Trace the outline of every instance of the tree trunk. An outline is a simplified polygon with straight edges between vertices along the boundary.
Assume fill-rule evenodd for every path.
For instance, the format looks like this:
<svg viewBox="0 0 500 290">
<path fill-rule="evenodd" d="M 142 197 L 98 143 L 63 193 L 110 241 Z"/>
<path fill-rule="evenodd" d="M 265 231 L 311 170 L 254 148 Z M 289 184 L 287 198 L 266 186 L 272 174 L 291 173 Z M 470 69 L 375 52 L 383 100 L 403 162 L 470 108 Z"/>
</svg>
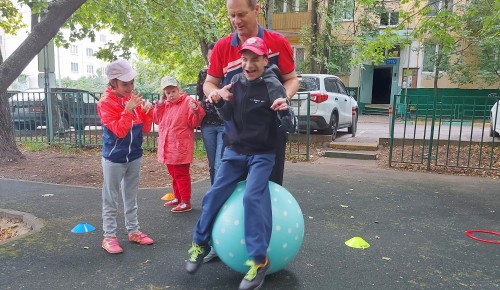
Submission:
<svg viewBox="0 0 500 290">
<path fill-rule="evenodd" d="M 267 1 L 265 17 L 266 24 L 266 28 L 268 29 L 272 29 L 272 21 L 275 2 L 274 0 L 269 0 Z"/>
<path fill-rule="evenodd" d="M 0 164 L 22 158 L 22 154 L 18 149 L 15 142 L 11 120 L 10 108 L 8 104 L 8 99 L 6 92 L 11 83 L 18 77 L 31 61 L 56 34 L 60 28 L 72 14 L 86 2 L 86 0 L 62 0 L 51 2 L 48 6 L 47 12 L 45 16 L 38 24 L 33 27 L 31 32 L 23 43 L 4 62 L 0 64 Z"/>
<path fill-rule="evenodd" d="M 311 10 L 311 18 L 312 16 L 311 23 L 311 35 L 312 33 L 311 40 L 311 45 L 312 43 L 311 52 L 311 63 L 310 61 L 311 68 L 311 72 L 316 74 L 319 70 L 318 57 L 319 53 L 318 44 L 319 31 L 318 14 L 318 0 L 314 0 L 310 3 L 312 3 Z"/>
</svg>

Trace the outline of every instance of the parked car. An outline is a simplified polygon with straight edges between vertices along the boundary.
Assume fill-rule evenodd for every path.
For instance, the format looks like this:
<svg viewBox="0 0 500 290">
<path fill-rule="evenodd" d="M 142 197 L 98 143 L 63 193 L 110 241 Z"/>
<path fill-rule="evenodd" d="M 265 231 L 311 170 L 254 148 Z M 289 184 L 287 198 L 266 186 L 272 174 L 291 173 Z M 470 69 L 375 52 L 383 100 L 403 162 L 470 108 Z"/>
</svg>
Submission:
<svg viewBox="0 0 500 290">
<path fill-rule="evenodd" d="M 45 94 L 44 89 L 29 89 L 12 95 L 9 99 L 14 129 L 21 130 L 34 129 L 39 126 L 47 126 L 47 117 L 49 110 L 48 105 L 48 95 L 55 103 L 52 115 L 56 117 L 53 121 L 54 127 L 58 130 L 67 130 L 71 127 L 78 129 L 84 129 L 85 126 L 94 125 L 100 125 L 100 119 L 97 113 L 97 106 L 98 98 L 93 94 L 85 90 L 65 88 L 52 88 L 49 93 Z"/>
<path fill-rule="evenodd" d="M 183 88 L 180 90 L 185 92 L 194 99 L 196 100 L 197 98 L 196 89 L 197 91 L 197 84 L 196 83 L 192 84 L 187 84 L 181 87 Z"/>
<path fill-rule="evenodd" d="M 334 75 L 322 74 L 303 74 L 299 76 L 299 89 L 297 94 L 292 98 L 291 103 L 298 120 L 299 130 L 304 131 L 307 127 L 307 92 L 310 97 L 310 130 L 318 130 L 320 133 L 332 135 L 332 142 L 336 139 L 338 129 L 347 128 L 348 132 L 354 137 L 357 129 L 358 113 L 358 105 L 356 100 L 351 96 L 339 77 Z"/>
<path fill-rule="evenodd" d="M 500 135 L 500 101 L 499 99 L 492 107 L 490 113 L 490 137 L 499 137 Z"/>
</svg>

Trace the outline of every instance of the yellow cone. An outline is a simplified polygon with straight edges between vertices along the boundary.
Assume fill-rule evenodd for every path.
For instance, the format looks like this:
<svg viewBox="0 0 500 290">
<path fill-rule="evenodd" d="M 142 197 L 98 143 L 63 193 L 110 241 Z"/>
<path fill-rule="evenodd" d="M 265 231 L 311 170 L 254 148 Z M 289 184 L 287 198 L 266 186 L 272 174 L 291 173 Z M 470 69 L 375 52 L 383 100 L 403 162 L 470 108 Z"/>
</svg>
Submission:
<svg viewBox="0 0 500 290">
<path fill-rule="evenodd" d="M 169 192 L 165 194 L 161 199 L 161 200 L 168 201 L 173 200 L 175 197 L 173 193 Z"/>
<path fill-rule="evenodd" d="M 362 249 L 369 248 L 370 246 L 365 240 L 360 237 L 353 237 L 345 242 L 346 245 L 350 247 L 355 248 Z"/>
</svg>

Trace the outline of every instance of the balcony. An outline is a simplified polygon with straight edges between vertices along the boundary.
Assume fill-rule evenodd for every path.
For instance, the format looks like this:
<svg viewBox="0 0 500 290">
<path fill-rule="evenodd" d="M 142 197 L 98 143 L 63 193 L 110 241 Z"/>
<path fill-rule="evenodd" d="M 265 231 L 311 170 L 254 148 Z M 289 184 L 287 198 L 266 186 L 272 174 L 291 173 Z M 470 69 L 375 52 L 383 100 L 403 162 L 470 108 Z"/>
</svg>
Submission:
<svg viewBox="0 0 500 290">
<path fill-rule="evenodd" d="M 272 30 L 273 30 L 282 34 L 293 44 L 299 43 L 300 39 L 300 32 L 303 26 L 311 24 L 311 11 L 305 12 L 298 12 L 276 13 L 273 14 L 272 25 Z M 265 20 L 263 15 L 259 15 L 258 21 L 261 26 L 265 27 Z"/>
</svg>

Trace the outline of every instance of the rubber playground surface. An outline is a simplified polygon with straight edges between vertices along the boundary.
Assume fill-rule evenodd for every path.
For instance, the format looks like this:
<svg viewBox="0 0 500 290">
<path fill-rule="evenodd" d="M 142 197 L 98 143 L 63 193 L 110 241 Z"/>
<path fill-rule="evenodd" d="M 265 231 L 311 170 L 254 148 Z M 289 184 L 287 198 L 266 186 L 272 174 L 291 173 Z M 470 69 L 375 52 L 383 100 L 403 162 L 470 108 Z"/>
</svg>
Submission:
<svg viewBox="0 0 500 290">
<path fill-rule="evenodd" d="M 483 242 L 465 235 L 468 230 L 487 230 L 500 233 L 500 181 L 486 178 L 397 171 L 378 168 L 370 161 L 348 161 L 344 159 L 320 159 L 315 164 L 299 163 L 286 163 L 284 186 L 300 204 L 305 224 L 305 233 L 302 245 L 296 257 L 281 270 L 267 277 L 263 289 L 500 289 L 500 237 L 480 232 L 472 233 L 477 238 L 491 240 L 496 243 Z M 44 225 L 40 230 L 22 238 L 0 245 L 0 289 L 236 289 L 243 275 L 232 270 L 219 260 L 205 264 L 194 276 L 187 274 L 184 267 L 194 225 L 200 212 L 201 198 L 209 186 L 208 180 L 193 185 L 193 210 L 188 213 L 171 213 L 164 208 L 161 198 L 169 189 L 142 189 L 139 198 L 139 220 L 143 231 L 156 240 L 153 246 L 141 246 L 127 242 L 123 222 L 123 213 L 119 212 L 119 238 L 125 253 L 111 256 L 100 247 L 102 237 L 100 189 L 63 186 L 0 179 L 0 208 L 26 212 L 35 215 Z M 70 230 L 83 221 L 95 226 L 96 230 L 85 234 L 74 234 Z M 354 237 L 360 237 L 371 246 L 364 249 L 350 248 L 344 243 Z"/>
</svg>

